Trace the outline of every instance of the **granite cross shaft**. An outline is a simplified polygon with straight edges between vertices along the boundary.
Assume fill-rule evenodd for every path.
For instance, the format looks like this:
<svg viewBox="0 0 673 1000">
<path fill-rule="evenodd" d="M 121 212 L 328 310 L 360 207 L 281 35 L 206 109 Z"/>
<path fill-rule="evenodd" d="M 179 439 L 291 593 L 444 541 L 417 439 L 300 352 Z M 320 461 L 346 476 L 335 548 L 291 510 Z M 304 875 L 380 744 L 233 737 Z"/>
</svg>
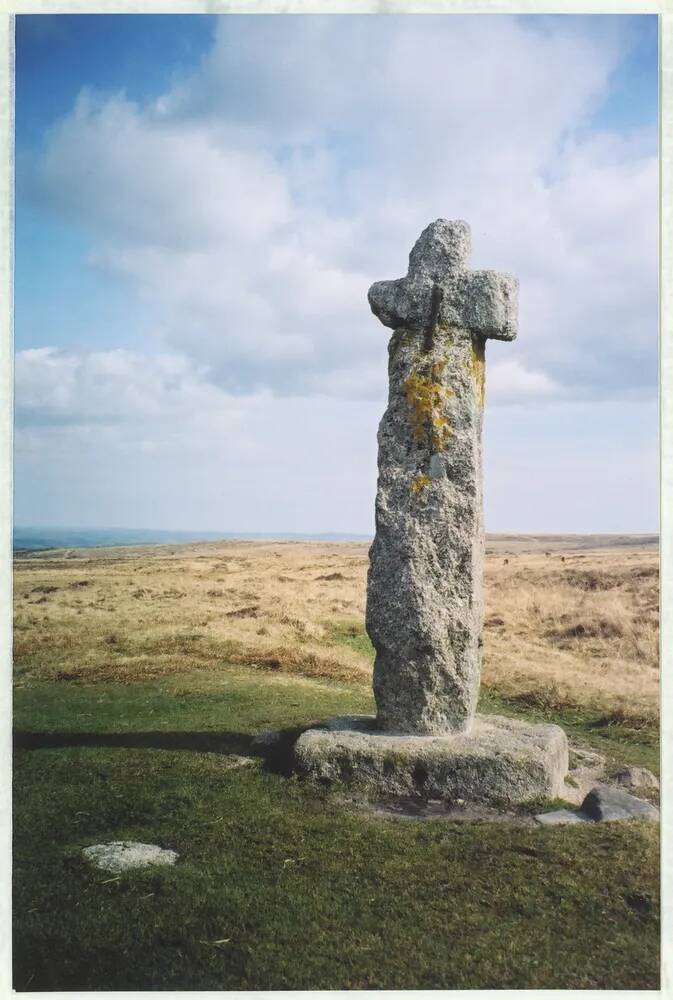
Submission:
<svg viewBox="0 0 673 1000">
<path fill-rule="evenodd" d="M 513 339 L 516 333 L 517 281 L 508 275 L 468 270 L 470 229 L 464 222 L 435 221 L 422 234 L 412 250 L 406 278 L 373 284 L 368 294 L 372 311 L 394 331 L 389 344 L 390 399 L 379 428 L 379 473 L 376 506 L 376 536 L 370 551 L 366 626 L 376 650 L 374 686 L 378 715 L 339 717 L 302 733 L 294 745 L 295 769 L 307 779 L 372 795 L 414 796 L 448 801 L 523 802 L 539 796 L 561 796 L 568 765 L 567 738 L 559 726 L 475 714 L 479 686 L 482 615 L 481 595 L 483 552 L 481 446 L 485 339 Z"/>
<path fill-rule="evenodd" d="M 403 734 L 444 734 L 468 730 L 475 714 L 480 678 L 483 552 L 481 438 L 484 389 L 484 351 L 486 339 L 512 340 L 516 336 L 518 281 L 499 272 L 469 270 L 470 230 L 465 222 L 438 219 L 424 230 L 411 251 L 407 277 L 374 283 L 368 292 L 371 309 L 384 325 L 394 330 L 389 347 L 390 401 L 379 428 L 379 473 L 376 504 L 376 536 L 370 552 L 366 625 L 376 651 L 374 686 L 380 730 Z"/>
</svg>

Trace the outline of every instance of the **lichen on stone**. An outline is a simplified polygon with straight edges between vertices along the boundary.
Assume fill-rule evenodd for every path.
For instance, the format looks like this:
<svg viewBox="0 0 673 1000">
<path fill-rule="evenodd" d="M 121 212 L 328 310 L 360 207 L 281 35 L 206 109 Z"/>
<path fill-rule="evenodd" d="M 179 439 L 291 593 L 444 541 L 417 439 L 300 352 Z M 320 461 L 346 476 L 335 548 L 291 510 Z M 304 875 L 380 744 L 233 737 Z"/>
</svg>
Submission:
<svg viewBox="0 0 673 1000">
<path fill-rule="evenodd" d="M 431 484 L 432 480 L 430 476 L 420 472 L 413 480 L 410 488 L 413 493 L 417 494 L 424 490 L 427 486 Z"/>
<path fill-rule="evenodd" d="M 437 340 L 442 342 L 443 347 L 442 348 L 445 352 L 454 344 L 458 328 L 454 324 L 438 322 L 437 326 L 436 335 Z"/>
<path fill-rule="evenodd" d="M 405 396 L 411 411 L 411 422 L 416 440 L 422 442 L 428 437 L 434 453 L 444 449 L 452 432 L 445 410 L 446 404 L 453 391 L 441 382 L 441 378 L 447 363 L 446 359 L 425 362 L 408 376 L 404 384 Z"/>
</svg>

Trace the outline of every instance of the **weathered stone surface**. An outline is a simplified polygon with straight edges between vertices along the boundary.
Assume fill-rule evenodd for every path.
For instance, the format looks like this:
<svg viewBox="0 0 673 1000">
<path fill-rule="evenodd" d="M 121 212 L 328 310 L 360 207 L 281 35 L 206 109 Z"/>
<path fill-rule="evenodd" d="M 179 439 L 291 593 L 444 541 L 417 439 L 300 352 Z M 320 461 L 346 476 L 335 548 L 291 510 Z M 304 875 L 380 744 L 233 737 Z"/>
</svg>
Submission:
<svg viewBox="0 0 673 1000">
<path fill-rule="evenodd" d="M 660 811 L 650 803 L 634 796 L 621 789 L 606 785 L 597 785 L 589 793 L 584 800 L 581 807 L 582 811 L 596 821 L 605 821 L 635 818 L 644 818 L 658 820 Z"/>
<path fill-rule="evenodd" d="M 315 781 L 379 794 L 499 803 L 523 802 L 538 796 L 556 797 L 561 793 L 568 762 L 567 740 L 563 731 L 555 725 L 541 724 L 536 725 L 496 716 L 477 716 L 469 732 L 437 736 L 395 736 L 377 729 L 375 717 L 355 716 L 332 720 L 328 728 L 308 730 L 295 743 L 295 763 L 300 773 Z"/>
<path fill-rule="evenodd" d="M 596 752 L 577 747 L 569 746 L 569 765 L 571 769 L 583 767 L 604 767 L 606 760 L 604 756 Z"/>
<path fill-rule="evenodd" d="M 604 780 L 606 759 L 601 754 L 581 748 L 569 746 L 569 771 L 565 779 L 565 786 L 563 796 L 565 800 L 579 806 L 591 788 Z"/>
<path fill-rule="evenodd" d="M 117 873 L 136 868 L 141 868 L 153 865 L 173 865 L 179 856 L 176 852 L 155 845 L 126 841 L 121 841 L 104 844 L 94 845 L 83 849 L 84 856 L 97 867 L 106 871 Z"/>
<path fill-rule="evenodd" d="M 604 780 L 604 767 L 600 766 L 572 768 L 566 776 L 564 784 L 564 791 L 561 797 L 574 805 L 580 805 L 590 790 L 597 784 Z"/>
<path fill-rule="evenodd" d="M 408 276 L 399 280 L 374 283 L 369 292 L 370 307 L 384 324 L 395 329 L 389 345 L 389 403 L 379 428 L 379 473 L 376 506 L 376 536 L 370 551 L 366 625 L 376 651 L 374 686 L 380 727 L 392 733 L 444 734 L 468 729 L 476 709 L 480 670 L 483 544 L 481 442 L 485 338 L 511 339 L 516 335 L 517 281 L 508 275 L 467 271 L 471 238 L 467 223 L 439 220 L 427 227 L 411 251 Z"/>
<path fill-rule="evenodd" d="M 573 824 L 590 821 L 589 817 L 579 811 L 565 809 L 561 809 L 535 815 L 535 819 L 540 825 L 551 826 Z"/>
<path fill-rule="evenodd" d="M 536 825 L 533 817 L 515 805 L 508 807 L 481 802 L 466 802 L 462 799 L 451 802 L 416 797 L 394 798 L 386 798 L 379 801 L 365 796 L 355 796 L 351 794 L 347 801 L 349 805 L 380 818 L 395 821 L 429 822 L 433 823 L 445 821 L 453 823 L 505 823 L 511 825 L 532 827 Z"/>
<path fill-rule="evenodd" d="M 648 769 L 636 766 L 627 766 L 614 775 L 614 779 L 617 784 L 637 788 L 646 788 L 659 789 L 659 781 L 655 775 Z"/>
</svg>

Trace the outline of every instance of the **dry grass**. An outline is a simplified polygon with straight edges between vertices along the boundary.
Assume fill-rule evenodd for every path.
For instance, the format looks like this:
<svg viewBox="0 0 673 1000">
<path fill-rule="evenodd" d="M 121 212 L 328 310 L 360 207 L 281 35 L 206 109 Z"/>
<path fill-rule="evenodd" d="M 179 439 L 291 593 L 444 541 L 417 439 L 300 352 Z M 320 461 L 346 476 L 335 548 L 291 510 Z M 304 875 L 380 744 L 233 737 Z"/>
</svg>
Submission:
<svg viewBox="0 0 673 1000">
<path fill-rule="evenodd" d="M 487 561 L 486 590 L 485 647 L 483 682 L 501 693 L 554 708 L 591 706 L 617 717 L 652 720 L 658 717 L 658 663 L 659 617 L 658 560 L 656 552 L 617 550 L 558 556 L 530 554 L 507 558 L 492 557 Z"/>
<path fill-rule="evenodd" d="M 18 558 L 15 565 L 15 653 L 17 684 L 46 679 L 116 680 L 126 682 L 197 668 L 224 670 L 232 662 L 301 675 L 370 684 L 371 662 L 362 635 L 368 546 L 354 543 L 221 542 L 49 553 Z M 508 556 L 495 551 L 486 557 L 486 602 L 483 684 L 513 698 L 557 708 L 590 707 L 617 716 L 652 720 L 658 716 L 658 563 L 656 550 L 631 547 L 562 552 L 557 544 L 546 555 L 541 546 L 510 545 Z"/>
</svg>

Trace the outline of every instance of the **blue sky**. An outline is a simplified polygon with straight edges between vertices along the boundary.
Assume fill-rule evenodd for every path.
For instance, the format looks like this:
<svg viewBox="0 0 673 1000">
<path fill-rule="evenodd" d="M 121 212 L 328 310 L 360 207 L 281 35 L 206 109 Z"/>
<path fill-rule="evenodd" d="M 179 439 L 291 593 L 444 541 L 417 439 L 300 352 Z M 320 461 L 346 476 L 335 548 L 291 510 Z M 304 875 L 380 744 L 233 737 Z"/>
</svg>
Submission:
<svg viewBox="0 0 673 1000">
<path fill-rule="evenodd" d="M 373 525 L 377 423 L 385 404 L 386 332 L 369 313 L 365 293 L 371 281 L 402 275 L 411 243 L 435 217 L 466 218 L 473 231 L 473 266 L 512 271 L 521 281 L 521 324 L 517 342 L 489 346 L 485 446 L 486 523 L 490 531 L 651 531 L 657 525 L 657 18 L 650 16 L 326 16 L 26 15 L 16 17 L 16 163 L 15 340 L 16 362 L 15 518 L 18 523 L 259 531 L 369 531 Z"/>
</svg>

